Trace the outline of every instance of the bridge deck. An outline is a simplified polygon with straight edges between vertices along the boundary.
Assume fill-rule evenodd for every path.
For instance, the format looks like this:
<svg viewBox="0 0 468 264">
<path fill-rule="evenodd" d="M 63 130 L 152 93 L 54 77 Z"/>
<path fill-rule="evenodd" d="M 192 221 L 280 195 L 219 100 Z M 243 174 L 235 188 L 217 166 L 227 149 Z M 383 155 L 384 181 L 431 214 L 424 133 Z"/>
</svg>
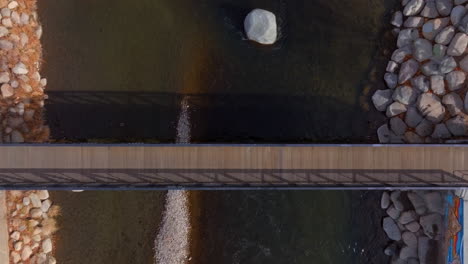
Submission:
<svg viewBox="0 0 468 264">
<path fill-rule="evenodd" d="M 445 187 L 468 187 L 468 147 L 463 145 L 419 146 L 376 146 L 366 145 L 340 146 L 274 145 L 270 146 L 256 145 L 191 145 L 187 146 L 175 145 L 117 145 L 113 146 L 99 145 L 2 145 L 0 149 L 0 185 L 7 188 L 26 187 L 126 187 L 161 187 L 174 186 L 197 187 L 246 187 L 251 186 L 282 187 L 390 187 L 394 186 Z"/>
</svg>

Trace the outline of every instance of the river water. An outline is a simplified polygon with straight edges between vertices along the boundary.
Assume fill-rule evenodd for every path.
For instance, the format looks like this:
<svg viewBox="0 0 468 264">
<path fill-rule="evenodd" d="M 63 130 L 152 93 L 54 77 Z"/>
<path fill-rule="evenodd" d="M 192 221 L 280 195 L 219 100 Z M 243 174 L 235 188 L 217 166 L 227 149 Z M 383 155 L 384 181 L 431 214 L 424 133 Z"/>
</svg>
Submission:
<svg viewBox="0 0 468 264">
<path fill-rule="evenodd" d="M 181 105 L 186 106 L 190 142 L 278 143 L 376 143 L 375 130 L 385 118 L 370 107 L 369 96 L 373 89 L 383 86 L 382 77 L 388 55 L 382 51 L 394 41 L 387 38 L 391 10 L 398 4 L 391 0 L 198 0 L 142 0 L 135 2 L 124 0 L 44 0 L 39 3 L 40 18 L 43 23 L 44 65 L 43 75 L 48 78 L 47 120 L 54 140 L 61 142 L 176 142 Z M 192 263 L 387 263 L 381 251 L 386 242 L 380 227 L 379 192 L 211 192 L 195 193 L 192 204 L 194 231 L 191 243 Z M 82 249 L 87 261 L 97 260 L 101 263 L 135 263 L 151 263 L 152 246 L 161 217 L 164 200 L 163 193 L 147 193 L 129 192 L 112 195 L 104 191 L 84 194 L 56 193 L 52 199 L 63 208 L 62 228 L 58 233 L 57 256 L 59 263 L 83 263 L 79 253 Z M 251 8 L 265 8 L 277 14 L 281 33 L 278 43 L 270 47 L 261 47 L 245 40 L 242 31 L 242 19 Z"/>
</svg>

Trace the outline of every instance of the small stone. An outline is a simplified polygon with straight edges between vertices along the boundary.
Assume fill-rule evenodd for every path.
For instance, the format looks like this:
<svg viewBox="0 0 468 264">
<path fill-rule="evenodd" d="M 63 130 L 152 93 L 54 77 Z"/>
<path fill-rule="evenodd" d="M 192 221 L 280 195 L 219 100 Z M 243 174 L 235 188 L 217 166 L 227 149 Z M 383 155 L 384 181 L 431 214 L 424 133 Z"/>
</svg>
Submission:
<svg viewBox="0 0 468 264">
<path fill-rule="evenodd" d="M 430 136 L 433 138 L 438 138 L 442 139 L 449 138 L 452 136 L 450 132 L 446 126 L 445 124 L 437 124 L 434 129 L 434 131 L 432 135 Z"/>
<path fill-rule="evenodd" d="M 448 94 L 443 97 L 442 102 L 447 108 L 452 117 L 458 114 L 463 111 L 463 102 L 461 98 L 458 94 L 452 92 Z"/>
<path fill-rule="evenodd" d="M 435 18 L 439 16 L 436 5 L 434 1 L 427 1 L 425 6 L 421 12 L 421 14 L 420 15 L 427 18 Z"/>
<path fill-rule="evenodd" d="M 397 249 L 397 245 L 394 243 L 391 244 L 384 249 L 384 254 L 388 256 L 392 256 L 396 254 Z"/>
<path fill-rule="evenodd" d="M 411 16 L 413 17 L 408 17 L 404 23 L 404 27 L 411 28 L 421 27 L 424 23 L 424 19 L 423 17 L 415 16 Z"/>
<path fill-rule="evenodd" d="M 41 235 L 39 234 L 34 235 L 32 236 L 32 240 L 36 242 L 40 242 L 41 240 Z"/>
<path fill-rule="evenodd" d="M 391 23 L 393 25 L 396 27 L 401 27 L 401 26 L 403 23 L 403 15 L 401 11 L 396 11 L 398 12 L 395 12 L 392 18 Z"/>
<path fill-rule="evenodd" d="M 394 102 L 388 106 L 386 113 L 387 117 L 392 117 L 399 114 L 406 112 L 407 108 L 404 104 L 402 104 L 399 102 Z"/>
<path fill-rule="evenodd" d="M 409 230 L 410 232 L 417 233 L 415 232 L 419 231 L 420 227 L 419 223 L 415 221 L 410 223 L 405 226 L 407 230 Z"/>
<path fill-rule="evenodd" d="M 399 80 L 400 85 L 401 84 L 411 79 L 419 69 L 419 63 L 415 60 L 414 59 L 410 59 L 402 64 L 399 74 L 398 78 Z"/>
<path fill-rule="evenodd" d="M 49 194 L 47 190 L 40 190 L 36 191 L 36 194 L 40 200 L 45 200 L 49 198 Z"/>
<path fill-rule="evenodd" d="M 36 263 L 39 264 L 46 264 L 47 260 L 47 255 L 44 253 L 39 253 L 38 255 L 37 253 L 37 258 Z"/>
<path fill-rule="evenodd" d="M 30 214 L 30 215 L 32 218 L 36 218 L 36 219 L 41 217 L 42 215 L 42 210 L 38 208 L 33 208 L 35 209 L 31 209 Z"/>
<path fill-rule="evenodd" d="M 10 80 L 10 76 L 8 72 L 1 72 L 0 75 L 0 83 L 8 83 Z"/>
<path fill-rule="evenodd" d="M 441 95 L 445 94 L 445 88 L 444 77 L 440 75 L 434 75 L 430 77 L 431 86 L 431 90 L 432 90 L 434 94 Z"/>
<path fill-rule="evenodd" d="M 444 45 L 448 45 L 452 39 L 455 34 L 455 28 L 452 26 L 448 26 L 446 27 L 438 33 L 435 39 L 435 42 Z M 432 46 L 431 47 L 432 49 Z"/>
<path fill-rule="evenodd" d="M 29 72 L 25 64 L 24 64 L 20 62 L 21 63 L 19 63 L 14 67 L 12 71 L 16 74 L 20 75 L 27 74 Z"/>
<path fill-rule="evenodd" d="M 401 233 L 398 227 L 393 219 L 389 217 L 385 217 L 383 220 L 383 228 L 387 235 L 391 240 L 397 241 L 401 240 Z"/>
<path fill-rule="evenodd" d="M 393 191 L 392 193 L 391 191 L 390 198 L 391 200 L 396 209 L 402 211 L 404 210 L 404 206 L 402 202 L 401 201 L 401 196 L 400 198 L 401 192 L 399 191 Z"/>
<path fill-rule="evenodd" d="M 392 204 L 387 210 L 386 212 L 392 219 L 397 220 L 399 217 L 401 213 L 401 211 L 397 210 Z"/>
<path fill-rule="evenodd" d="M 398 117 L 392 117 L 390 120 L 390 127 L 393 132 L 397 135 L 403 135 L 405 132 L 407 128 L 407 125 Z"/>
<path fill-rule="evenodd" d="M 11 10 L 8 8 L 2 8 L 0 12 L 2 17 L 10 17 L 11 13 Z"/>
<path fill-rule="evenodd" d="M 22 13 L 21 16 L 20 20 L 22 25 L 26 25 L 29 24 L 29 20 L 30 18 L 28 14 L 24 13 Z"/>
<path fill-rule="evenodd" d="M 24 247 L 22 252 L 21 255 L 21 259 L 24 261 L 28 260 L 33 252 L 30 246 L 29 247 L 28 245 Z"/>
<path fill-rule="evenodd" d="M 442 74 L 439 69 L 439 65 L 440 66 L 438 62 L 431 60 L 431 61 L 424 63 L 421 68 L 422 73 L 427 76 L 435 75 L 439 75 Z"/>
<path fill-rule="evenodd" d="M 44 200 L 42 203 L 41 209 L 44 213 L 48 212 L 49 209 L 51 205 L 51 201 L 47 199 L 48 200 Z"/>
<path fill-rule="evenodd" d="M 2 93 L 3 98 L 7 98 L 13 96 L 14 94 L 14 89 L 8 84 L 7 83 L 3 84 L 0 88 L 0 89 Z"/>
<path fill-rule="evenodd" d="M 424 197 L 427 207 L 429 211 L 429 212 L 438 213 L 442 215 L 445 213 L 443 200 L 441 195 L 439 192 L 435 191 L 434 192 L 430 192 L 425 194 Z"/>
<path fill-rule="evenodd" d="M 412 45 L 413 41 L 419 38 L 419 33 L 417 29 L 413 28 L 411 28 L 407 29 L 401 30 L 398 36 L 397 41 L 397 47 L 400 48 L 401 48 L 408 45 Z"/>
<path fill-rule="evenodd" d="M 427 209 L 423 198 L 417 194 L 412 192 L 410 192 L 407 194 L 408 198 L 413 206 L 413 207 L 418 215 L 421 215 L 425 213 Z"/>
<path fill-rule="evenodd" d="M 468 129 L 467 125 L 468 125 L 466 118 L 465 118 L 461 116 L 456 116 L 451 119 L 450 119 L 445 123 L 449 131 L 455 136 L 463 136 L 467 135 Z"/>
<path fill-rule="evenodd" d="M 425 264 L 423 263 L 428 263 L 427 261 L 429 253 L 430 245 L 430 240 L 429 238 L 424 236 L 420 236 L 419 238 L 418 236 L 418 257 L 420 261 L 420 263 Z"/>
<path fill-rule="evenodd" d="M 457 6 L 452 9 L 450 17 L 453 25 L 457 25 L 461 20 L 466 13 L 466 8 L 463 6 Z"/>
<path fill-rule="evenodd" d="M 433 124 L 427 120 L 425 119 L 421 122 L 419 123 L 415 130 L 415 131 L 419 136 L 424 137 L 429 136 L 433 131 Z"/>
<path fill-rule="evenodd" d="M 245 19 L 244 24 L 245 31 L 248 38 L 252 40 L 261 44 L 273 44 L 277 39 L 277 29 L 276 16 L 271 12 L 266 10 L 260 9 L 254 9 L 249 13 Z"/>
<path fill-rule="evenodd" d="M 45 239 L 42 243 L 42 246 L 43 252 L 47 254 L 48 253 L 52 251 L 52 243 L 50 238 Z"/>
<path fill-rule="evenodd" d="M 23 200 L 23 204 L 24 206 L 28 206 L 30 203 L 30 198 L 28 197 L 24 197 Z"/>
<path fill-rule="evenodd" d="M 400 251 L 400 256 L 399 254 L 400 259 L 405 260 L 409 259 L 410 258 L 416 258 L 418 257 L 417 248 L 410 247 L 408 246 L 404 246 Z"/>
<path fill-rule="evenodd" d="M 14 250 L 16 251 L 20 251 L 22 247 L 23 243 L 22 241 L 18 241 L 14 243 Z"/>
<path fill-rule="evenodd" d="M 412 45 L 407 45 L 405 46 L 395 50 L 392 55 L 391 60 L 397 63 L 401 63 L 405 60 L 406 56 L 412 55 Z"/>
<path fill-rule="evenodd" d="M 28 221 L 28 226 L 31 227 L 35 227 L 40 223 L 36 220 L 31 219 L 31 220 Z"/>
<path fill-rule="evenodd" d="M 439 14 L 442 16 L 449 16 L 452 10 L 453 6 L 453 1 L 451 0 L 435 0 L 437 9 Z"/>
<path fill-rule="evenodd" d="M 10 238 L 11 238 L 15 241 L 19 240 L 20 236 L 20 233 L 17 231 L 13 232 L 10 236 Z"/>
<path fill-rule="evenodd" d="M 402 213 L 398 220 L 401 224 L 405 225 L 418 219 L 416 212 L 411 210 L 412 211 L 406 211 Z"/>
<path fill-rule="evenodd" d="M 378 137 L 380 143 L 389 143 L 390 141 L 390 132 L 387 124 L 384 124 L 377 129 L 377 133 Z"/>
<path fill-rule="evenodd" d="M 424 234 L 430 238 L 436 240 L 440 240 L 443 234 L 443 222 L 442 217 L 440 214 L 434 213 L 435 214 L 431 214 L 424 216 L 423 215 L 420 219 L 420 225 L 422 228 L 424 232 Z"/>
<path fill-rule="evenodd" d="M 0 40 L 0 49 L 8 51 L 13 49 L 14 46 L 12 42 L 2 39 L 4 40 Z"/>
<path fill-rule="evenodd" d="M 439 62 L 444 58 L 446 54 L 447 46 L 439 44 L 435 44 L 433 47 L 433 55 L 432 59 L 438 62 Z"/>
<path fill-rule="evenodd" d="M 424 61 L 432 57 L 432 52 L 433 48 L 432 43 L 427 40 L 428 39 L 419 38 L 418 39 L 414 41 L 414 46 L 413 51 L 414 51 L 413 55 L 416 60 L 420 62 Z M 441 34 L 445 33 L 439 38 L 442 40 L 447 40 L 443 37 L 449 37 L 445 35 L 449 34 L 449 32 L 448 32 L 441 31 L 438 36 L 438 38 Z M 436 41 L 437 43 L 437 39 L 436 37 Z"/>
<path fill-rule="evenodd" d="M 41 201 L 36 193 L 31 193 L 29 196 L 30 199 L 33 207 L 36 208 L 40 208 L 41 206 Z"/>
<path fill-rule="evenodd" d="M 14 80 L 10 83 L 11 87 L 13 87 L 15 89 L 19 87 L 19 82 L 15 80 Z"/>
<path fill-rule="evenodd" d="M 388 192 L 384 192 L 382 193 L 381 202 L 381 208 L 383 209 L 387 209 L 389 207 L 390 203 L 390 196 Z"/>
<path fill-rule="evenodd" d="M 445 114 L 445 109 L 443 105 L 441 104 L 440 100 L 436 95 L 428 93 L 424 93 L 419 96 L 417 103 L 417 107 L 421 114 L 425 117 L 430 121 L 434 123 L 439 123 L 443 118 Z"/>
<path fill-rule="evenodd" d="M 398 64 L 396 63 L 397 62 L 389 61 L 387 65 L 386 70 L 387 72 L 394 73 L 398 67 Z"/>
<path fill-rule="evenodd" d="M 417 238 L 415 234 L 411 232 L 404 232 L 402 235 L 402 239 L 405 244 L 409 247 L 414 248 L 416 249 L 417 247 L 418 241 L 417 243 Z"/>
<path fill-rule="evenodd" d="M 410 127 L 415 128 L 423 119 L 423 117 L 419 114 L 418 110 L 414 107 L 409 107 L 406 114 L 405 119 L 405 123 Z"/>
<path fill-rule="evenodd" d="M 18 263 L 21 259 L 21 257 L 19 253 L 17 252 L 13 252 L 15 251 L 11 252 L 11 258 L 13 262 L 14 263 Z"/>
<path fill-rule="evenodd" d="M 411 83 L 413 87 L 417 89 L 421 92 L 425 92 L 429 91 L 430 86 L 430 82 L 427 77 L 423 75 L 419 75 L 411 80 Z"/>
<path fill-rule="evenodd" d="M 466 76 L 464 72 L 460 71 L 452 71 L 445 76 L 445 80 L 447 81 L 448 88 L 450 91 L 454 91 L 460 89 L 464 87 L 465 79 L 466 81 Z"/>
<path fill-rule="evenodd" d="M 18 2 L 16 1 L 12 1 L 8 4 L 8 8 L 11 9 L 16 9 L 14 8 L 18 7 Z"/>
<path fill-rule="evenodd" d="M 437 18 L 430 20 L 425 23 L 422 28 L 422 33 L 425 38 L 429 40 L 433 40 L 439 32 L 449 24 L 450 20 L 449 18 Z"/>
<path fill-rule="evenodd" d="M 413 144 L 420 144 L 424 143 L 423 139 L 418 135 L 415 133 L 411 131 L 409 131 L 404 134 L 404 139 L 406 143 Z"/>
<path fill-rule="evenodd" d="M 406 105 L 410 105 L 414 103 L 418 96 L 418 92 L 417 94 L 416 90 L 409 86 L 400 86 L 395 89 L 395 91 L 392 97 L 394 101 L 396 101 Z"/>
<path fill-rule="evenodd" d="M 467 46 L 468 42 L 468 38 L 467 34 L 463 33 L 457 33 L 453 38 L 450 43 L 447 50 L 447 55 L 454 56 L 459 56 L 463 54 Z"/>
<path fill-rule="evenodd" d="M 384 111 L 386 110 L 388 105 L 389 105 L 393 102 L 392 97 L 392 91 L 388 89 L 384 90 L 377 90 L 372 97 L 372 100 L 374 105 L 378 111 Z"/>
<path fill-rule="evenodd" d="M 423 9 L 424 5 L 424 0 L 410 0 L 406 6 L 404 7 L 403 14 L 406 16 L 412 16 L 416 15 Z"/>
<path fill-rule="evenodd" d="M 397 86 L 398 82 L 398 76 L 395 74 L 386 72 L 384 76 L 384 79 L 388 88 L 393 89 Z"/>
<path fill-rule="evenodd" d="M 57 263 L 55 258 L 52 256 L 48 256 L 48 263 L 46 264 L 56 264 Z"/>
<path fill-rule="evenodd" d="M 445 56 L 440 62 L 439 69 L 440 73 L 445 74 L 446 74 L 454 70 L 457 66 L 457 64 L 454 58 L 450 56 Z"/>
</svg>

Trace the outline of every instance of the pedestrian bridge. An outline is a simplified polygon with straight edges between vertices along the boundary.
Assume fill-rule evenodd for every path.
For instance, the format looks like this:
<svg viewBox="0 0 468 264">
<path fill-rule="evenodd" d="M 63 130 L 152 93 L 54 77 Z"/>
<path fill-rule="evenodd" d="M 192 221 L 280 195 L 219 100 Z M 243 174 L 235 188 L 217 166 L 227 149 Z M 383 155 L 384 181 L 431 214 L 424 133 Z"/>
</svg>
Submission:
<svg viewBox="0 0 468 264">
<path fill-rule="evenodd" d="M 141 145 L 135 144 L 113 145 L 72 145 L 41 144 L 37 145 L 0 145 L 0 188 L 97 189 L 115 188 L 126 189 L 153 189 L 186 188 L 192 189 L 267 188 L 341 189 L 346 188 L 443 188 L 468 187 L 468 145 L 279 145 Z"/>
</svg>

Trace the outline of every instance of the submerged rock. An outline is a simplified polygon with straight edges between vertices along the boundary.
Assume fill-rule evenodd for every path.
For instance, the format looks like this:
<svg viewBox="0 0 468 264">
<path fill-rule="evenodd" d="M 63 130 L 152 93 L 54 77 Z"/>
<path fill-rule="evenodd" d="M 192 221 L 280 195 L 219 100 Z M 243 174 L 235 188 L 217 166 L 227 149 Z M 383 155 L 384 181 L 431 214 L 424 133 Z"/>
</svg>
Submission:
<svg viewBox="0 0 468 264">
<path fill-rule="evenodd" d="M 249 39 L 257 42 L 263 44 L 274 44 L 277 39 L 277 29 L 276 16 L 271 12 L 266 10 L 260 9 L 255 9 L 249 13 L 245 19 L 244 24 L 246 34 Z"/>
<path fill-rule="evenodd" d="M 393 102 L 392 97 L 392 91 L 388 89 L 384 90 L 377 90 L 372 97 L 372 100 L 374 105 L 378 111 L 384 111 L 386 110 L 388 105 L 389 105 Z"/>
<path fill-rule="evenodd" d="M 387 209 L 389 207 L 390 203 L 390 196 L 388 192 L 384 192 L 382 193 L 381 202 L 381 208 L 383 209 Z"/>
<path fill-rule="evenodd" d="M 389 217 L 385 217 L 383 220 L 383 228 L 389 238 L 389 239 L 397 241 L 401 240 L 401 233 L 397 225 L 393 219 Z"/>
</svg>

